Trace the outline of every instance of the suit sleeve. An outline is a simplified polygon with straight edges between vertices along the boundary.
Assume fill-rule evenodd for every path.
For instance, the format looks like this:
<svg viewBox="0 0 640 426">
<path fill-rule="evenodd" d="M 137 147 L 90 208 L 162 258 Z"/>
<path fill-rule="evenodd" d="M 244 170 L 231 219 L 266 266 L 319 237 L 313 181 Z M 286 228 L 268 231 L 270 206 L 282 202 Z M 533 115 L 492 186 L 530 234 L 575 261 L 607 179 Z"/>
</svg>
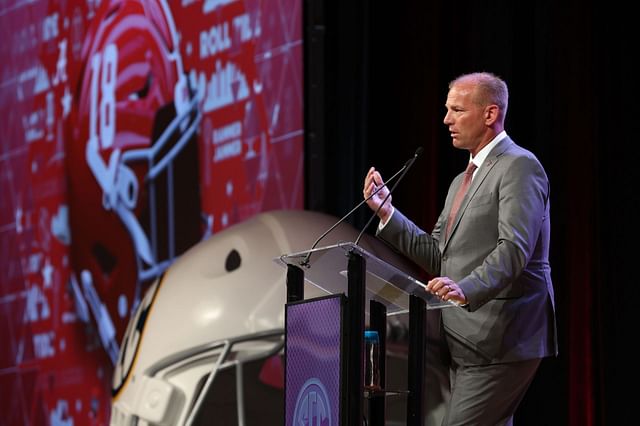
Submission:
<svg viewBox="0 0 640 426">
<path fill-rule="evenodd" d="M 440 272 L 440 265 L 441 255 L 438 245 L 438 240 L 418 227 L 397 209 L 396 209 L 386 226 L 377 232 L 378 237 L 389 244 L 402 254 L 432 275 L 438 275 Z M 437 224 L 435 234 L 439 235 L 438 226 Z"/>
</svg>

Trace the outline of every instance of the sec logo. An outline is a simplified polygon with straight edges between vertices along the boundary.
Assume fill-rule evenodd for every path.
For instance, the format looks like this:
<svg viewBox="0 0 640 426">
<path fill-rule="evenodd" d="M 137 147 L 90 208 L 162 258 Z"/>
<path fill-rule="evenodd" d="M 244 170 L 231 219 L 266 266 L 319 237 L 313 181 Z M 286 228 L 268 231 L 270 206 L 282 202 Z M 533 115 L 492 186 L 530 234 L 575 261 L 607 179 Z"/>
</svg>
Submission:
<svg viewBox="0 0 640 426">
<path fill-rule="evenodd" d="M 293 420 L 295 426 L 308 426 L 312 425 L 325 426 L 331 426 L 331 409 L 325 387 L 319 379 L 315 378 L 311 378 L 303 385 L 298 395 L 295 408 Z"/>
</svg>

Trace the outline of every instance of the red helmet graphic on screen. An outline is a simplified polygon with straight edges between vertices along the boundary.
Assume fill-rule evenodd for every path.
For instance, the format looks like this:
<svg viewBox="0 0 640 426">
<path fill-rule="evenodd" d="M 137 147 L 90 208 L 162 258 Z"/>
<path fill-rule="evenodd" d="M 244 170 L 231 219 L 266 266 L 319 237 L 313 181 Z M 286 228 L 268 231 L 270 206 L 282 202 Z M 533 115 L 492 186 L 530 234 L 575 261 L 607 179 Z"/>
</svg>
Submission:
<svg viewBox="0 0 640 426">
<path fill-rule="evenodd" d="M 202 234 L 196 135 L 200 115 L 181 62 L 174 25 L 167 3 L 155 1 L 104 1 L 90 23 L 82 50 L 82 66 L 74 98 L 67 152 L 73 268 L 72 287 L 79 316 L 88 322 L 93 317 L 101 341 L 112 361 L 117 358 L 119 341 L 123 334 L 130 314 L 141 298 L 146 284 L 156 277 L 182 252 L 200 239 Z"/>
</svg>

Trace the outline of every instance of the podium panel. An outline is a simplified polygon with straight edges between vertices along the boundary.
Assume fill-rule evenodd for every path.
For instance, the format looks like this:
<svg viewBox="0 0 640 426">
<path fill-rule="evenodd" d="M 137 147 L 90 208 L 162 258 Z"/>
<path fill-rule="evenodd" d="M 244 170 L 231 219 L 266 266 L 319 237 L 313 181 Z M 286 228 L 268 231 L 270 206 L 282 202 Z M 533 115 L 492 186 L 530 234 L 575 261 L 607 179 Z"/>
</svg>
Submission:
<svg viewBox="0 0 640 426">
<path fill-rule="evenodd" d="M 300 424 L 354 426 L 361 424 L 364 417 L 364 343 L 365 317 L 369 316 L 369 325 L 380 334 L 380 348 L 384 351 L 385 346 L 386 316 L 409 312 L 410 324 L 407 418 L 407 426 L 420 426 L 424 418 L 424 386 L 423 381 L 426 343 L 425 334 L 426 310 L 456 307 L 456 303 L 443 300 L 424 290 L 427 285 L 350 241 L 308 251 L 283 255 L 275 260 L 287 269 L 287 297 L 285 330 L 286 348 L 285 356 L 286 368 L 285 392 L 286 398 L 286 426 Z M 384 395 L 389 391 L 383 388 L 369 399 L 370 426 L 384 426 Z M 309 282 L 332 296 L 304 300 L 303 281 Z M 383 352 L 380 364 L 382 375 L 385 369 Z"/>
<path fill-rule="evenodd" d="M 343 401 L 341 401 L 341 377 L 343 358 L 343 332 L 342 321 L 345 299 L 341 294 L 318 298 L 287 304 L 285 308 L 286 335 L 285 348 L 285 413 L 286 425 L 339 425 Z"/>
<path fill-rule="evenodd" d="M 304 272 L 304 280 L 330 294 L 345 293 L 348 297 L 347 268 L 347 256 L 351 253 L 355 253 L 361 256 L 366 262 L 366 275 L 365 279 L 366 295 L 365 304 L 367 310 L 371 299 L 386 306 L 387 315 L 394 315 L 408 312 L 410 307 L 410 296 L 413 295 L 425 300 L 427 309 L 438 309 L 457 306 L 456 302 L 445 301 L 425 291 L 426 284 L 392 265 L 366 251 L 361 247 L 351 242 L 345 242 L 302 252 L 282 255 L 278 260 L 285 266 L 291 265 L 300 267 Z"/>
</svg>

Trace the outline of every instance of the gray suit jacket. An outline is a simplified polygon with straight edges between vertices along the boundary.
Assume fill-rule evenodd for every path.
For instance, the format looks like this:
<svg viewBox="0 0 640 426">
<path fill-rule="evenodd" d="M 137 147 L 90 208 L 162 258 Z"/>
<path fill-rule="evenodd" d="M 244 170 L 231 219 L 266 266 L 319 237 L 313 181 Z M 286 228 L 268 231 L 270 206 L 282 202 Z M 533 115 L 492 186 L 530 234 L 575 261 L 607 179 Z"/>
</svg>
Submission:
<svg viewBox="0 0 640 426">
<path fill-rule="evenodd" d="M 497 144 L 477 171 L 466 196 L 463 200 L 448 239 L 444 239 L 447 217 L 456 192 L 462 181 L 462 174 L 458 175 L 450 186 L 444 207 L 431 234 L 425 233 L 396 209 L 391 219 L 377 235 L 434 276 L 446 276 L 457 282 L 465 293 L 468 303 L 467 308 L 447 308 L 442 311 L 443 324 L 452 358 L 461 365 L 477 365 L 517 361 L 548 356 L 557 354 L 554 295 L 548 258 L 550 233 L 549 200 L 549 183 L 543 167 L 532 153 L 520 147 L 507 137 Z"/>
</svg>

